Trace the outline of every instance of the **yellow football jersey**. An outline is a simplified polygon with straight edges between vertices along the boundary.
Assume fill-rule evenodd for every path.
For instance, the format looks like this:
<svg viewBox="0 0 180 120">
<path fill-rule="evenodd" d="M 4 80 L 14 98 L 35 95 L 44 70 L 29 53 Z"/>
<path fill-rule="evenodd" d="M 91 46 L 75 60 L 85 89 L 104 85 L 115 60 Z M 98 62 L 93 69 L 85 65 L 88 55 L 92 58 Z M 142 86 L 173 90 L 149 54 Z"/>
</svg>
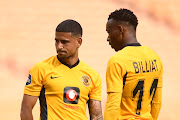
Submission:
<svg viewBox="0 0 180 120">
<path fill-rule="evenodd" d="M 33 96 L 39 96 L 40 102 L 40 106 L 41 110 L 40 119 L 47 120 L 83 120 L 87 119 L 86 112 L 86 104 L 89 99 L 92 99 L 101 101 L 101 93 L 102 85 L 100 77 L 98 73 L 93 69 L 83 62 L 78 60 L 78 61 L 75 65 L 71 67 L 61 63 L 58 59 L 57 56 L 53 56 L 48 59 L 37 64 L 30 70 L 29 76 L 24 90 L 24 94 L 30 95 Z"/>
<path fill-rule="evenodd" d="M 107 67 L 106 77 L 107 87 L 107 92 L 112 93 L 118 92 L 122 93 L 122 96 L 119 113 L 120 113 L 119 119 L 124 120 L 133 120 L 135 119 L 148 120 L 152 119 L 151 110 L 151 104 L 155 94 L 157 86 L 158 87 L 162 88 L 162 78 L 163 68 L 161 60 L 155 52 L 149 48 L 145 46 L 141 46 L 140 44 L 130 44 L 125 47 L 110 58 Z"/>
</svg>

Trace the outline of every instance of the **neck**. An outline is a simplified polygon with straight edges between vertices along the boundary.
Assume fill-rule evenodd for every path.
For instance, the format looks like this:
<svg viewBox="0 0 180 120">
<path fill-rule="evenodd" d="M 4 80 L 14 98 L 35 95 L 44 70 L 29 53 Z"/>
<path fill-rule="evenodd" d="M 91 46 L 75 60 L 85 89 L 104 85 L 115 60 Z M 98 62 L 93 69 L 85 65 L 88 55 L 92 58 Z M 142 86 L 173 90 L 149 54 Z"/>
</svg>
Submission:
<svg viewBox="0 0 180 120">
<path fill-rule="evenodd" d="M 76 59 L 78 60 L 74 63 L 75 62 L 69 62 L 65 60 L 61 59 L 58 58 L 58 56 L 57 56 L 58 60 L 63 64 L 70 68 L 70 69 L 78 65 L 79 63 L 79 59 Z"/>
<path fill-rule="evenodd" d="M 137 39 L 136 38 L 136 34 L 135 33 L 133 34 L 127 34 L 125 37 L 124 43 L 125 45 L 128 44 L 134 43 L 138 43 Z"/>
<path fill-rule="evenodd" d="M 68 57 L 70 58 L 64 58 L 66 59 L 60 58 L 58 56 L 59 61 L 64 64 L 66 64 L 72 66 L 73 65 L 79 60 L 77 56 L 77 58 Z"/>
<path fill-rule="evenodd" d="M 78 53 L 77 51 L 74 55 L 66 57 L 59 57 L 58 55 L 58 59 L 61 63 L 66 64 L 71 66 L 75 64 L 79 59 L 78 57 Z"/>
</svg>

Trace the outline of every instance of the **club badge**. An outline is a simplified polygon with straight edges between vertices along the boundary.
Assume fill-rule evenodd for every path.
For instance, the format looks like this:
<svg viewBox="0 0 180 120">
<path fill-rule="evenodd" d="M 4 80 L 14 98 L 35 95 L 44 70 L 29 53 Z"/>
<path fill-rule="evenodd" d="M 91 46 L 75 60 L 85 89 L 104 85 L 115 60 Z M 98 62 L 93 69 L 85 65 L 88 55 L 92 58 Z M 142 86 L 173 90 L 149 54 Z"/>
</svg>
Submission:
<svg viewBox="0 0 180 120">
<path fill-rule="evenodd" d="M 91 80 L 89 76 L 85 75 L 84 74 L 81 78 L 81 82 L 85 87 L 89 87 L 91 84 Z"/>
</svg>

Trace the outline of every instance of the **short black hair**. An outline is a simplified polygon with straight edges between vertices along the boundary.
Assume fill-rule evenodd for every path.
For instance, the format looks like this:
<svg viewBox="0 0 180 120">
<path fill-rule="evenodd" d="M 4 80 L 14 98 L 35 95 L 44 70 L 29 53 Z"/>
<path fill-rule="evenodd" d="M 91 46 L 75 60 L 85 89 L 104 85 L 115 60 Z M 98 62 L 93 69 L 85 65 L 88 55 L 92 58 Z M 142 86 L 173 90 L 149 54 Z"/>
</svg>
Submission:
<svg viewBox="0 0 180 120">
<path fill-rule="evenodd" d="M 82 28 L 80 24 L 76 21 L 71 19 L 66 19 L 68 20 L 63 21 L 57 26 L 56 31 L 57 32 L 71 32 L 73 36 L 74 35 L 78 35 L 82 36 Z"/>
<path fill-rule="evenodd" d="M 135 29 L 135 31 L 138 24 L 138 21 L 136 15 L 133 15 L 135 14 L 131 11 L 127 9 L 121 8 L 123 9 L 116 10 L 109 15 L 108 20 L 112 19 L 118 21 L 122 21 L 129 22 Z"/>
</svg>

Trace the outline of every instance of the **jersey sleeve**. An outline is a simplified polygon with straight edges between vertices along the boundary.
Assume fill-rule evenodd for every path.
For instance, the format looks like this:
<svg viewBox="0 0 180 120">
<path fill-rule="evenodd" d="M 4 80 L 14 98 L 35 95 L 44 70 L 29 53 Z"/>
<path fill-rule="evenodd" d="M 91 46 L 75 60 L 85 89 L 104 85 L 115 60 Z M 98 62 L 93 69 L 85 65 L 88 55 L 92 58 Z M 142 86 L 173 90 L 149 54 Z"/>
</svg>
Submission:
<svg viewBox="0 0 180 120">
<path fill-rule="evenodd" d="M 163 68 L 161 65 L 161 69 L 159 78 L 157 87 L 154 97 L 152 101 L 151 110 L 151 114 L 154 120 L 158 120 L 157 119 L 159 115 L 160 110 L 162 105 L 162 92 L 163 80 L 162 76 L 163 78 Z"/>
<path fill-rule="evenodd" d="M 107 88 L 107 92 L 121 92 L 122 94 L 123 82 L 123 78 L 126 72 L 125 68 L 121 67 L 123 66 L 119 64 L 120 63 L 114 62 L 112 63 L 108 64 L 106 72 L 106 80 Z"/>
<path fill-rule="evenodd" d="M 120 114 L 120 106 L 122 94 L 118 92 L 114 92 L 112 93 L 113 92 L 109 93 L 108 94 L 105 110 L 104 115 L 104 120 L 119 120 Z"/>
<path fill-rule="evenodd" d="M 157 88 L 158 86 L 158 88 L 162 88 L 163 84 L 163 67 L 161 62 L 161 69 L 159 77 Z"/>
<path fill-rule="evenodd" d="M 26 83 L 25 89 L 24 90 L 24 94 L 30 95 L 33 96 L 38 96 L 40 95 L 40 91 L 41 91 L 43 85 L 42 84 L 43 76 L 42 71 L 42 67 L 41 69 L 40 64 L 36 64 L 33 68 L 30 69 L 32 70 L 30 70 L 28 79 Z"/>
<path fill-rule="evenodd" d="M 157 119 L 159 115 L 160 110 L 162 105 L 162 88 L 157 88 L 152 102 L 151 109 L 151 114 L 154 120 L 158 120 Z"/>
<path fill-rule="evenodd" d="M 92 89 L 89 95 L 90 99 L 98 100 L 101 101 L 101 97 L 102 85 L 101 79 L 99 75 L 99 73 L 95 81 L 94 82 L 92 81 L 94 83 L 92 83 L 94 87 Z"/>
</svg>

